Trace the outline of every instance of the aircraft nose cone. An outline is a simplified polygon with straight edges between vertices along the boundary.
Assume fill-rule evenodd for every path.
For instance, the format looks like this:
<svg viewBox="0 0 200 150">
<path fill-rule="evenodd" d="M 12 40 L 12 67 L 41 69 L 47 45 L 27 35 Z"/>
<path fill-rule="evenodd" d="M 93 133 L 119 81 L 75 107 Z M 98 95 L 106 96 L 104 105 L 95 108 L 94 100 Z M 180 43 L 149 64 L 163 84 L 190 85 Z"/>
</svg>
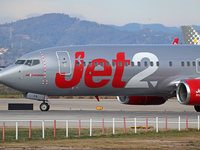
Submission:
<svg viewBox="0 0 200 150">
<path fill-rule="evenodd" d="M 12 70 L 13 69 L 2 69 L 4 70 L 0 71 L 0 83 L 1 83 L 7 86 L 12 87 L 14 83 L 14 74 Z"/>
</svg>

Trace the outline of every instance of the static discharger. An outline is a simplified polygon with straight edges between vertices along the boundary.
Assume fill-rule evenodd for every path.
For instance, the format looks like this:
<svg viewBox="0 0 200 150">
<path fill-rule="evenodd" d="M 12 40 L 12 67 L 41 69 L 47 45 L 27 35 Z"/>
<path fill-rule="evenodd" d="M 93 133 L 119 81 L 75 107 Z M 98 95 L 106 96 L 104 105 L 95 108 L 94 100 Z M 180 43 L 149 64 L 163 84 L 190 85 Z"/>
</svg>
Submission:
<svg viewBox="0 0 200 150">
<path fill-rule="evenodd" d="M 97 106 L 96 109 L 98 110 L 102 110 L 104 108 L 101 106 Z"/>
</svg>

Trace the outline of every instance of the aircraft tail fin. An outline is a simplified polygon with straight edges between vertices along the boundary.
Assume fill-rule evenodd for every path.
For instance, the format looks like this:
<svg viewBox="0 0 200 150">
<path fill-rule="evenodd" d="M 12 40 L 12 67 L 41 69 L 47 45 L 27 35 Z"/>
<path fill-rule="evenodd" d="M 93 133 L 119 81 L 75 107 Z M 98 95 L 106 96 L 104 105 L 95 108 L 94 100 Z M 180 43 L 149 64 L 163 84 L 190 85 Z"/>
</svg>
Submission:
<svg viewBox="0 0 200 150">
<path fill-rule="evenodd" d="M 176 38 L 176 40 L 175 38 L 172 44 L 173 45 L 178 45 L 179 39 L 180 38 Z"/>
<path fill-rule="evenodd" d="M 184 39 L 185 44 L 200 45 L 200 36 L 196 30 L 191 26 L 181 26 Z"/>
</svg>

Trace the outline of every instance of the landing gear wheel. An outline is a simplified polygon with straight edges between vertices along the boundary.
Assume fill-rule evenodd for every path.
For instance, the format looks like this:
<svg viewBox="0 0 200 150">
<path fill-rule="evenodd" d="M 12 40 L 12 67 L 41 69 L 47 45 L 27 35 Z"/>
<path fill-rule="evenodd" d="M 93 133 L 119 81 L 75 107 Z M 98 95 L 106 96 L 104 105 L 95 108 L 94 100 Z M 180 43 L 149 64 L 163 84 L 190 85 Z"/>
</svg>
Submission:
<svg viewBox="0 0 200 150">
<path fill-rule="evenodd" d="M 194 106 L 194 109 L 198 112 L 200 112 L 200 106 Z"/>
<path fill-rule="evenodd" d="M 43 111 L 48 111 L 50 107 L 51 106 L 47 104 L 49 103 L 41 103 L 40 106 L 40 110 Z"/>
</svg>

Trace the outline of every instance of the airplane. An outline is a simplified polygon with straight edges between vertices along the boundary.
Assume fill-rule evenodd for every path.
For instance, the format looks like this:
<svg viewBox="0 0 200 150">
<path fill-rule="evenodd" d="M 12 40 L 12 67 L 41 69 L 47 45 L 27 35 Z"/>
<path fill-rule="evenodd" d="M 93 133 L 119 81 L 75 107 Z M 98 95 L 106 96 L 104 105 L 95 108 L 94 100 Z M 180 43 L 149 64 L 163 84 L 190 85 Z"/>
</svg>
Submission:
<svg viewBox="0 0 200 150">
<path fill-rule="evenodd" d="M 50 107 L 48 100 L 48 96 L 95 96 L 98 101 L 100 96 L 117 96 L 118 101 L 123 104 L 132 105 L 157 105 L 164 104 L 169 98 L 176 97 L 181 104 L 189 105 L 193 105 L 196 111 L 200 113 L 200 51 L 199 53 L 200 46 L 196 45 L 136 45 L 128 44 L 122 45 L 94 45 L 68 46 L 48 48 L 35 51 L 21 56 L 14 64 L 7 67 L 0 72 L 0 83 L 22 92 L 25 98 L 41 101 L 40 110 L 43 111 L 48 111 Z"/>
<path fill-rule="evenodd" d="M 184 39 L 185 44 L 187 44 L 200 45 L 200 36 L 196 30 L 191 26 L 181 26 Z"/>
<path fill-rule="evenodd" d="M 176 40 L 175 38 L 172 44 L 173 45 L 178 45 L 179 39 L 180 38 L 176 38 Z"/>
</svg>

